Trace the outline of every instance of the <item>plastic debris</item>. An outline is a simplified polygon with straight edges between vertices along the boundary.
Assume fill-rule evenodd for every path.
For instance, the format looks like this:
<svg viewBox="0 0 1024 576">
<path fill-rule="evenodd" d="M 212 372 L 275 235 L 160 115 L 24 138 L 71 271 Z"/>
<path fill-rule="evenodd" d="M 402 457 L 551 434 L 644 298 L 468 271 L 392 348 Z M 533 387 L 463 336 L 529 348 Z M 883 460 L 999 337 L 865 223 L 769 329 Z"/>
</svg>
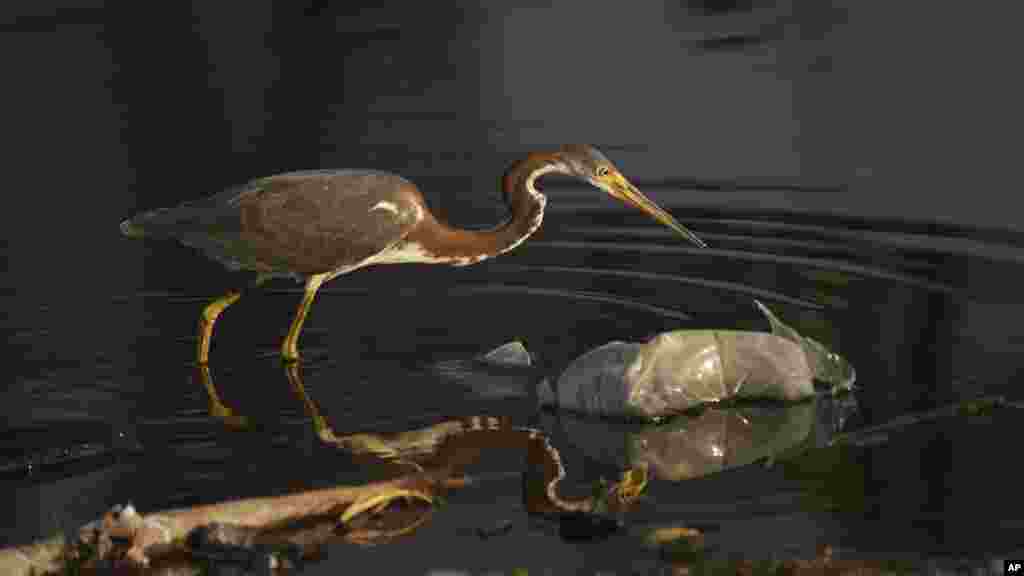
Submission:
<svg viewBox="0 0 1024 576">
<path fill-rule="evenodd" d="M 538 392 L 540 403 L 593 415 L 630 416 L 653 419 L 685 412 L 700 405 L 731 399 L 772 399 L 784 401 L 802 400 L 815 395 L 814 381 L 819 380 L 829 385 L 832 392 L 851 388 L 855 379 L 854 369 L 847 361 L 812 339 L 801 336 L 758 302 L 758 306 L 768 319 L 773 333 L 724 330 L 681 330 L 662 333 L 643 343 L 614 341 L 587 352 L 572 362 L 559 377 L 554 391 L 549 380 L 542 381 Z"/>
<path fill-rule="evenodd" d="M 531 356 L 523 344 L 518 341 L 512 341 L 492 350 L 481 356 L 481 360 L 493 364 L 515 366 L 530 366 L 533 364 Z"/>
</svg>

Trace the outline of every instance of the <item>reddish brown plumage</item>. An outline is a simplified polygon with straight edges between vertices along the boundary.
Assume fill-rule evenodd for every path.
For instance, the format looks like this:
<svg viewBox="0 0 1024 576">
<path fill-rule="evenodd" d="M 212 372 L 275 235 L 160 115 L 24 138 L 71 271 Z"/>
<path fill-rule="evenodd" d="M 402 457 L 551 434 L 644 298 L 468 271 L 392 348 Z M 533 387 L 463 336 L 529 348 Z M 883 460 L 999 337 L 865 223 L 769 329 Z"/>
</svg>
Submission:
<svg viewBox="0 0 1024 576">
<path fill-rule="evenodd" d="M 535 153 L 509 167 L 502 180 L 502 187 L 505 200 L 511 211 L 510 219 L 498 226 L 487 230 L 468 230 L 452 228 L 443 221 L 438 219 L 424 207 L 423 218 L 406 237 L 405 241 L 415 243 L 432 255 L 441 258 L 449 258 L 461 261 L 473 261 L 497 255 L 514 247 L 535 231 L 542 221 L 544 202 L 533 195 L 528 186 L 528 180 L 547 167 L 558 164 L 558 156 L 552 153 Z"/>
</svg>

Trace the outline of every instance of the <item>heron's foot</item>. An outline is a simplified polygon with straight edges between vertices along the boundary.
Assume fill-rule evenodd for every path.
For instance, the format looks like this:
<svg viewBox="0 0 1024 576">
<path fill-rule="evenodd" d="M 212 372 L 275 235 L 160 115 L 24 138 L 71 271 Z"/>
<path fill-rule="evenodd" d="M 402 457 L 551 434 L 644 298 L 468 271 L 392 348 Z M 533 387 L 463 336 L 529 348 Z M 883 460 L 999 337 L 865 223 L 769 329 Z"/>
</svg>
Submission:
<svg viewBox="0 0 1024 576">
<path fill-rule="evenodd" d="M 208 396 L 208 414 L 212 417 L 222 422 L 226 427 L 239 429 L 249 427 L 249 419 L 244 416 L 236 415 L 233 410 L 224 405 L 213 382 L 210 370 L 206 364 L 201 364 L 197 366 L 198 372 L 198 377 Z"/>
<path fill-rule="evenodd" d="M 335 444 L 339 442 L 339 440 L 334 433 L 333 429 L 324 417 L 318 414 L 313 414 L 312 419 L 313 427 L 315 432 L 320 439 L 325 442 Z"/>
<path fill-rule="evenodd" d="M 300 361 L 300 356 L 296 339 L 294 339 L 289 335 L 283 342 L 281 346 L 281 358 L 283 363 L 288 364 L 296 363 Z"/>
<path fill-rule="evenodd" d="M 616 496 L 621 504 L 630 504 L 638 500 L 643 493 L 648 483 L 648 472 L 645 466 L 631 469 L 623 473 L 621 481 L 614 488 L 614 492 Z"/>
<path fill-rule="evenodd" d="M 240 429 L 249 427 L 249 419 L 245 416 L 237 414 L 231 409 L 219 402 L 210 401 L 209 412 L 210 416 L 219 420 L 227 427 Z"/>
</svg>

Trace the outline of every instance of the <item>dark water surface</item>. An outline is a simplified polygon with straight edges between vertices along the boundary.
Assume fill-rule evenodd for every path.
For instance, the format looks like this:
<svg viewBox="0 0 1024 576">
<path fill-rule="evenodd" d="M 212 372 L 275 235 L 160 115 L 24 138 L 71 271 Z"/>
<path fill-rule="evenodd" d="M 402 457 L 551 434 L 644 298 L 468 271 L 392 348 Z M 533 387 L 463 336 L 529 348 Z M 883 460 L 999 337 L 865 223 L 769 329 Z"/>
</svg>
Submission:
<svg viewBox="0 0 1024 576">
<path fill-rule="evenodd" d="M 530 390 L 543 376 L 556 376 L 576 355 L 612 340 L 640 340 L 662 331 L 689 328 L 768 329 L 750 298 L 762 299 L 792 326 L 848 357 L 858 372 L 855 412 L 822 401 L 814 418 L 820 447 L 837 428 L 846 432 L 983 394 L 1023 399 L 1016 376 L 1021 366 L 1020 239 L 894 223 L 857 222 L 829 217 L 754 213 L 673 212 L 714 248 L 693 249 L 639 215 L 569 202 L 553 202 L 542 233 L 512 254 L 466 269 L 403 265 L 368 269 L 335 280 L 319 293 L 301 339 L 303 386 L 336 434 L 400 432 L 483 414 L 546 433 L 568 469 L 563 491 L 583 490 L 600 476 L 611 478 L 629 462 L 622 448 L 636 432 L 608 423 L 539 411 Z M 223 404 L 246 419 L 247 427 L 228 426 L 208 413 L 211 401 L 201 373 L 193 366 L 195 321 L 204 302 L 230 285 L 226 275 L 185 248 L 139 243 L 147 273 L 142 290 L 95 301 L 36 303 L 12 294 L 10 381 L 2 405 L 7 424 L 0 445 L 6 514 L 0 515 L 0 545 L 20 544 L 94 519 L 114 504 L 131 502 L 142 512 L 382 479 L 394 473 L 319 441 L 308 413 L 276 355 L 302 291 L 286 281 L 244 298 L 222 316 L 212 344 L 210 380 Z M 454 493 L 416 532 L 385 545 L 363 547 L 337 540 L 305 572 L 330 574 L 357 564 L 379 574 L 526 569 L 533 573 L 652 573 L 667 567 L 631 535 L 645 525 L 678 523 L 704 529 L 713 555 L 754 559 L 812 557 L 825 544 L 849 558 L 890 558 L 983 568 L 1023 550 L 1024 506 L 1017 474 L 1021 415 L 1011 408 L 908 425 L 840 450 L 820 448 L 796 464 L 749 465 L 684 481 L 653 477 L 643 500 L 623 517 L 624 528 L 597 542 L 567 540 L 523 512 L 522 479 L 529 466 L 522 451 L 505 446 L 484 447 L 465 471 L 481 481 Z M 462 362 L 511 340 L 523 341 L 538 363 L 533 369 L 500 373 Z M 476 531 L 501 524 L 502 534 L 482 539 Z"/>
</svg>

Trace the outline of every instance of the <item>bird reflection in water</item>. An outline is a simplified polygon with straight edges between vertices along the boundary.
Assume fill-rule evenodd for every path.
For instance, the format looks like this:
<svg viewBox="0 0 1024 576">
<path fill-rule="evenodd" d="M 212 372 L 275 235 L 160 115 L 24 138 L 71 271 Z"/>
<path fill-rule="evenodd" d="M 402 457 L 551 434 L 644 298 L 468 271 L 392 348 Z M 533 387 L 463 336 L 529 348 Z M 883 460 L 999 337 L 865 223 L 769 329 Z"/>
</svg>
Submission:
<svg viewBox="0 0 1024 576">
<path fill-rule="evenodd" d="M 239 503 L 231 503 L 234 522 L 226 522 L 211 511 L 221 505 L 207 506 L 201 520 L 191 520 L 194 524 L 192 542 L 214 553 L 222 548 L 273 542 L 299 547 L 305 559 L 331 538 L 362 545 L 378 544 L 411 534 L 430 519 L 439 500 L 449 491 L 488 481 L 487 477 L 466 475 L 466 470 L 486 454 L 504 450 L 526 455 L 526 468 L 522 472 L 524 509 L 533 517 L 565 525 L 601 527 L 611 516 L 624 513 L 638 501 L 647 484 L 646 469 L 627 470 L 620 480 L 611 485 L 601 482 L 591 496 L 567 498 L 560 495 L 559 484 L 567 474 L 561 455 L 540 430 L 514 425 L 509 419 L 481 416 L 444 421 L 428 427 L 392 434 L 337 434 L 316 403 L 307 393 L 297 363 L 283 366 L 290 385 L 309 415 L 318 439 L 324 444 L 346 452 L 362 463 L 389 467 L 395 478 L 365 486 L 287 495 L 279 503 L 291 526 L 304 526 L 303 530 L 275 531 L 238 515 Z M 211 415 L 233 430 L 253 425 L 253 420 L 235 413 L 223 403 L 207 367 L 199 366 L 196 373 L 210 399 Z M 320 515 L 335 510 L 335 529 L 325 530 L 322 523 L 315 522 L 313 510 Z M 266 510 L 276 508 L 272 501 L 258 508 L 264 520 L 269 520 Z M 308 521 L 299 522 L 298 511 L 304 507 L 310 511 Z M 336 501 L 316 502 L 329 497 Z M 273 517 L 275 526 L 282 518 Z"/>
<path fill-rule="evenodd" d="M 462 477 L 466 468 L 478 460 L 482 454 L 504 449 L 527 454 L 530 465 L 527 473 L 540 472 L 536 485 L 542 488 L 542 497 L 527 503 L 527 510 L 592 512 L 603 505 L 593 497 L 571 500 L 559 497 L 557 486 L 567 476 L 561 455 L 541 430 L 514 424 L 510 419 L 488 416 L 476 416 L 444 421 L 424 428 L 389 434 L 363 433 L 340 435 L 336 433 L 316 402 L 307 393 L 302 379 L 300 365 L 286 364 L 283 368 L 291 389 L 311 419 L 314 431 L 321 442 L 360 458 L 369 458 L 371 463 L 392 465 L 399 464 L 415 471 L 447 478 Z M 641 496 L 647 483 L 646 466 L 639 466 L 624 472 L 621 479 L 609 487 L 606 496 L 611 496 L 615 503 L 611 504 L 612 511 L 625 510 Z M 210 414 L 235 430 L 248 421 L 247 417 L 236 414 L 222 402 L 206 366 L 198 366 L 197 374 L 210 400 Z"/>
</svg>

